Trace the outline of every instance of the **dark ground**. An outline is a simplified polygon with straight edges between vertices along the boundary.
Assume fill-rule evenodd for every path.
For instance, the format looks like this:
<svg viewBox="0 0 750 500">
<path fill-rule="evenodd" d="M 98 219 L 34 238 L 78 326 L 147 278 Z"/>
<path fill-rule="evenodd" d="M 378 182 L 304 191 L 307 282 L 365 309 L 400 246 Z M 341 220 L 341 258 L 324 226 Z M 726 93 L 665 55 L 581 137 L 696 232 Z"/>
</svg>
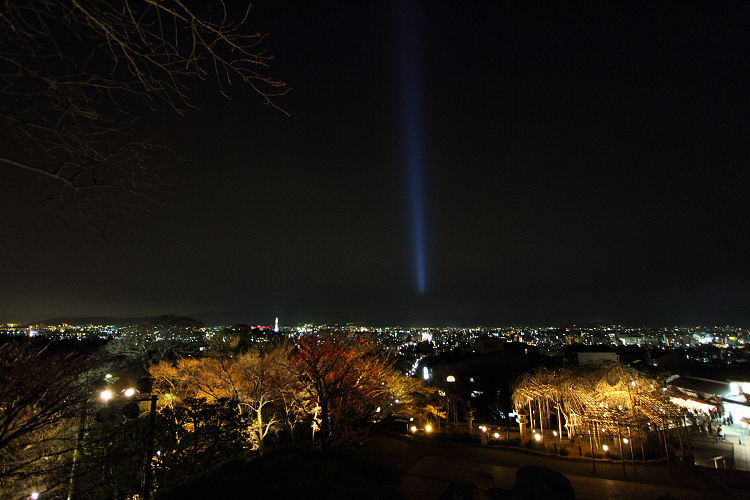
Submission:
<svg viewBox="0 0 750 500">
<path fill-rule="evenodd" d="M 527 452 L 477 445 L 414 439 L 386 432 L 373 432 L 363 445 L 334 448 L 324 455 L 308 446 L 272 450 L 262 457 L 247 461 L 227 463 L 180 487 L 158 493 L 156 499 L 253 498 L 296 499 L 355 499 L 360 500 L 405 498 L 398 487 L 418 462 L 428 459 L 503 467 L 515 469 L 524 465 L 536 465 L 550 468 L 567 476 L 629 483 L 636 489 L 645 484 L 644 491 L 652 491 L 656 487 L 669 491 L 687 491 L 705 498 L 750 498 L 750 473 L 742 471 L 720 470 L 661 463 L 638 464 L 635 476 L 629 463 L 625 475 L 620 462 L 597 461 L 595 473 L 590 460 L 558 458 Z M 455 481 L 451 470 L 437 471 L 433 473 L 449 483 L 444 490 L 431 498 L 427 492 L 419 497 L 440 500 L 472 499 L 473 486 L 468 481 Z M 492 489 L 492 499 L 512 499 L 511 484 Z"/>
</svg>

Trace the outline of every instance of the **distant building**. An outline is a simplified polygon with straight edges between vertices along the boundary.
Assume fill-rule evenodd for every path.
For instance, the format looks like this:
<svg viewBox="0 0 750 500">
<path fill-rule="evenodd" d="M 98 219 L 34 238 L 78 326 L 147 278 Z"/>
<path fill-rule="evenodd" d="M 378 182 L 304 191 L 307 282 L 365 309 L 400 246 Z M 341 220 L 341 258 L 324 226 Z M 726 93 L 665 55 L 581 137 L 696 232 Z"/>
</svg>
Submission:
<svg viewBox="0 0 750 500">
<path fill-rule="evenodd" d="M 475 354 L 458 354 L 454 353 L 426 358 L 420 365 L 418 370 L 429 386 L 435 387 L 441 394 L 458 401 L 459 408 L 469 404 L 476 409 L 476 422 L 493 423 L 503 423 L 512 409 L 510 399 L 512 383 L 519 375 L 533 370 L 549 358 L 540 356 L 537 348 L 520 343 L 506 343 L 503 347 L 485 355 Z M 451 421 L 463 420 L 462 411 L 458 411 L 458 418 L 453 414 L 449 415 Z"/>
<path fill-rule="evenodd" d="M 497 351 L 504 350 L 504 340 L 494 337 L 480 337 L 474 340 L 474 351 L 480 354 L 486 354 Z"/>
<path fill-rule="evenodd" d="M 592 346 L 580 345 L 566 346 L 564 350 L 566 359 L 570 362 L 576 363 L 580 365 L 585 365 L 594 364 L 600 361 L 612 361 L 617 362 L 619 358 L 615 350 L 609 346 L 597 345 Z"/>
</svg>

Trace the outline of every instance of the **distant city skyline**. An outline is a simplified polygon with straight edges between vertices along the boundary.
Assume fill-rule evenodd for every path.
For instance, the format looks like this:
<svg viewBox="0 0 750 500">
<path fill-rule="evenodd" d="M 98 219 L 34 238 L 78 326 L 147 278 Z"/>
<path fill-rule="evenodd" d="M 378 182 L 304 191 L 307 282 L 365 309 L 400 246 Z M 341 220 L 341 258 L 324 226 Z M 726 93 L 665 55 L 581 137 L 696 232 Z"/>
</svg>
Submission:
<svg viewBox="0 0 750 500">
<path fill-rule="evenodd" d="M 307 325 L 314 325 L 320 327 L 387 328 L 420 329 L 486 329 L 490 330 L 519 328 L 524 329 L 565 329 L 582 330 L 604 328 L 619 328 L 626 330 L 654 329 L 659 330 L 682 329 L 723 329 L 750 330 L 750 326 L 735 324 L 657 324 L 585 323 L 573 323 L 555 324 L 551 323 L 537 324 L 528 323 L 441 325 L 416 325 L 404 323 L 370 323 L 362 321 L 356 322 L 320 322 L 302 319 L 298 321 L 291 320 L 287 322 L 277 317 L 265 321 L 261 318 L 257 320 L 252 320 L 253 316 L 240 312 L 208 312 L 174 316 L 196 319 L 203 322 L 207 327 L 222 327 L 240 324 L 251 326 L 266 327 L 270 329 L 281 328 L 295 328 Z M 80 325 L 133 325 L 150 321 L 167 315 L 148 315 L 146 316 L 83 316 L 79 317 L 69 316 L 53 317 L 28 321 L 3 321 L 0 325 L 55 325 L 63 323 L 73 326 Z"/>
</svg>

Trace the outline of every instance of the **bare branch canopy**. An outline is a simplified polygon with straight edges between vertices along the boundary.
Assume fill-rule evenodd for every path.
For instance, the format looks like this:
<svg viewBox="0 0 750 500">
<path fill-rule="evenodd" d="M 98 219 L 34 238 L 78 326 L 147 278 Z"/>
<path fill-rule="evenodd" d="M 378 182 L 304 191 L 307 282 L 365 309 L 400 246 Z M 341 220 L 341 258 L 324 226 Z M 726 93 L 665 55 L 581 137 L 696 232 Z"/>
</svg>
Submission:
<svg viewBox="0 0 750 500">
<path fill-rule="evenodd" d="M 181 114 L 194 105 L 189 91 L 197 80 L 214 85 L 225 97 L 231 85 L 248 87 L 266 103 L 278 108 L 273 99 L 285 92 L 285 84 L 268 76 L 271 57 L 264 48 L 265 34 L 249 29 L 250 4 L 236 8 L 237 3 L 139 0 L 10 0 L 0 6 L 0 146 L 0 170 L 3 176 L 30 174 L 55 186 L 46 196 L 55 201 L 56 208 L 72 210 L 96 227 L 95 217 L 112 212 L 112 195 L 143 197 L 159 201 L 164 185 L 153 162 L 162 146 L 156 138 L 139 136 L 134 125 L 140 115 L 164 107 Z"/>
</svg>

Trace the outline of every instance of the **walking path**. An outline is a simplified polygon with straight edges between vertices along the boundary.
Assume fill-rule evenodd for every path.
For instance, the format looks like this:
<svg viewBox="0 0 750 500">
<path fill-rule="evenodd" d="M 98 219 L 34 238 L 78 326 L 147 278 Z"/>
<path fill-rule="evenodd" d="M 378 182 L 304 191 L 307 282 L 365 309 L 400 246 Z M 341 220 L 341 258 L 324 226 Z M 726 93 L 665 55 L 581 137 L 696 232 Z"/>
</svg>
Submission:
<svg viewBox="0 0 750 500">
<path fill-rule="evenodd" d="M 439 499 L 452 483 L 472 484 L 478 473 L 485 472 L 493 477 L 495 489 L 512 490 L 515 482 L 515 475 L 517 468 L 497 466 L 435 457 L 423 457 L 402 476 L 399 492 L 405 499 L 422 500 Z M 704 500 L 707 496 L 711 498 L 733 498 L 724 491 L 718 491 L 714 488 L 707 488 L 706 484 L 700 481 L 692 481 L 698 487 L 694 489 L 679 488 L 674 486 L 655 485 L 601 478 L 588 477 L 566 474 L 574 489 L 577 499 L 586 500 L 608 500 L 655 499 L 670 493 L 674 498 L 682 500 Z"/>
<path fill-rule="evenodd" d="M 733 449 L 734 461 L 736 470 L 750 471 L 750 429 L 743 427 L 740 423 L 731 425 L 723 426 L 724 433 L 726 436 L 726 441 L 734 445 Z"/>
<path fill-rule="evenodd" d="M 523 465 L 538 465 L 553 469 L 569 478 L 579 500 L 623 500 L 627 499 L 654 500 L 666 494 L 677 500 L 730 499 L 750 499 L 750 473 L 673 465 L 637 465 L 635 472 L 629 464 L 624 475 L 620 462 L 596 461 L 596 473 L 590 460 L 561 459 L 485 446 L 456 445 L 449 443 L 418 443 L 375 434 L 362 451 L 372 461 L 384 465 L 402 474 L 399 492 L 404 500 L 442 500 L 462 497 L 453 491 L 457 488 L 470 492 L 470 486 L 479 472 L 486 472 L 493 477 L 495 498 L 511 498 L 516 470 Z"/>
</svg>

